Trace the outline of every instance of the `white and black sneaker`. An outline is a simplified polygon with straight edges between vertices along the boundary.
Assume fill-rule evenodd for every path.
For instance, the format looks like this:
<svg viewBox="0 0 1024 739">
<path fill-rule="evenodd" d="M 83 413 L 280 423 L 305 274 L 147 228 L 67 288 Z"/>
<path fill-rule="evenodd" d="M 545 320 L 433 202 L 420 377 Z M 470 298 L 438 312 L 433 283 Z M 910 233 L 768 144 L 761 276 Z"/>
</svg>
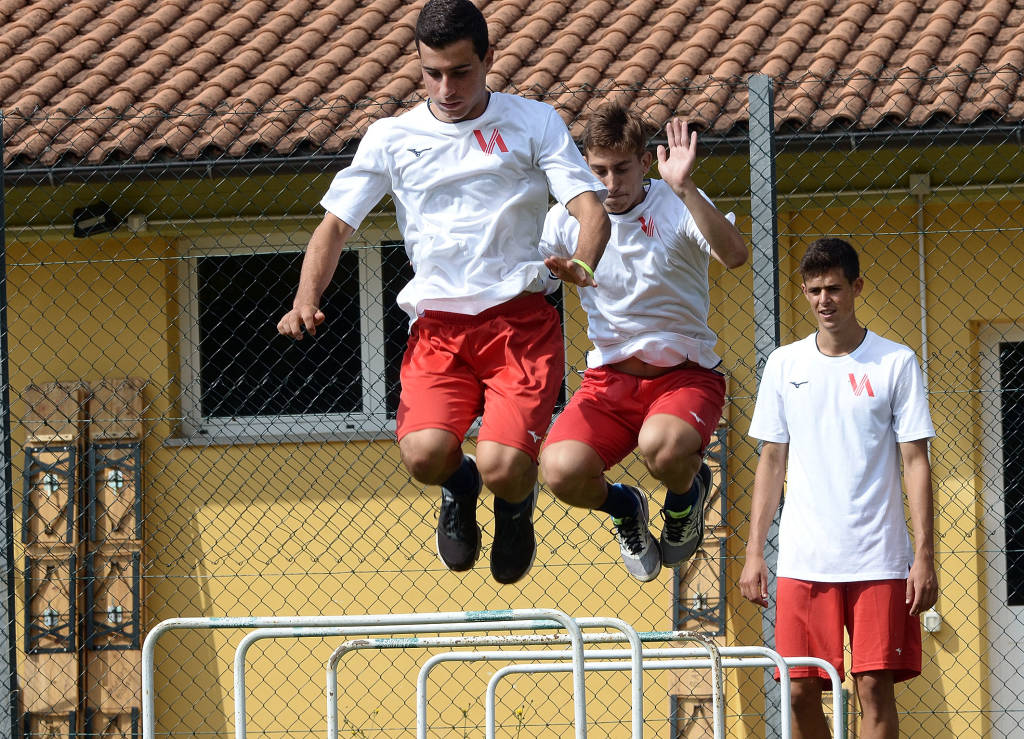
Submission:
<svg viewBox="0 0 1024 739">
<path fill-rule="evenodd" d="M 530 496 L 522 505 L 510 508 L 495 498 L 494 511 L 495 524 L 490 566 L 492 575 L 496 581 L 502 584 L 512 584 L 526 576 L 532 567 L 536 553 L 536 542 L 533 521 L 533 514 L 536 504 L 538 488 L 536 483 Z"/>
<path fill-rule="evenodd" d="M 676 567 L 692 558 L 703 539 L 705 506 L 708 500 L 712 481 L 712 474 L 708 465 L 702 462 L 695 479 L 698 490 L 698 500 L 686 510 L 679 512 L 663 510 L 662 514 L 665 520 L 660 539 L 663 564 L 667 567 Z"/>
<path fill-rule="evenodd" d="M 477 503 L 482 486 L 482 480 L 475 466 L 475 459 L 470 456 L 477 481 L 475 494 L 471 496 L 455 494 L 443 486 L 441 503 L 436 536 L 436 545 L 439 558 L 449 570 L 461 572 L 471 569 L 479 556 L 481 541 L 481 533 L 476 517 Z"/>
<path fill-rule="evenodd" d="M 637 488 L 630 486 L 624 486 L 637 497 L 637 515 L 620 518 L 612 518 L 616 538 L 619 542 L 622 561 L 630 575 L 642 582 L 652 581 L 659 574 L 662 564 L 658 543 L 651 534 L 649 528 L 649 511 L 646 496 Z"/>
</svg>

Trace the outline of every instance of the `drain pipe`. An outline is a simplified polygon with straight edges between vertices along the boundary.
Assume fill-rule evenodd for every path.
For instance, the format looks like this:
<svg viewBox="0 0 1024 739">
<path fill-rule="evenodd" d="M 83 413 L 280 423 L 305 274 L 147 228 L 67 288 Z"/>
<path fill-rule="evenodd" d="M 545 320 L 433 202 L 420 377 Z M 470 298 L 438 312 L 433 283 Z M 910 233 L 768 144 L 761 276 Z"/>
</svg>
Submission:
<svg viewBox="0 0 1024 739">
<path fill-rule="evenodd" d="M 920 313 L 921 350 L 922 372 L 926 394 L 929 387 L 929 358 L 926 289 L 925 226 L 925 199 L 931 193 L 930 176 L 927 172 L 922 174 L 911 174 L 909 178 L 909 193 L 915 196 L 917 201 L 917 213 L 916 211 L 919 295 Z"/>
</svg>

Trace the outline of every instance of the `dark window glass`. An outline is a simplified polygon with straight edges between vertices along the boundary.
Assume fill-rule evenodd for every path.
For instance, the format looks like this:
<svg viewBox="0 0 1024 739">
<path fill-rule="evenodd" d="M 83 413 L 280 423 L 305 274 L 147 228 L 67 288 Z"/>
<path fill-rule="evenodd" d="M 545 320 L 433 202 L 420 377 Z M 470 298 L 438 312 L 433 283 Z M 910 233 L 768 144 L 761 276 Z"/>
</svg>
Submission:
<svg viewBox="0 0 1024 739">
<path fill-rule="evenodd" d="M 400 291 L 413 277 L 413 271 L 402 242 L 386 242 L 381 246 L 382 294 L 384 310 L 384 322 L 386 362 L 387 414 L 389 418 L 395 418 L 399 402 L 400 390 L 399 376 L 402 357 L 407 343 L 409 324 L 408 315 L 397 306 L 397 296 Z"/>
<path fill-rule="evenodd" d="M 362 411 L 362 395 L 358 253 L 344 250 L 333 280 L 320 304 L 328 318 L 315 337 L 307 336 L 297 343 L 276 333 L 277 320 L 291 305 L 303 257 L 302 253 L 269 253 L 200 257 L 198 261 L 201 411 L 204 417 L 341 413 Z"/>
<path fill-rule="evenodd" d="M 1003 479 L 1006 551 L 1007 593 L 1007 606 L 1024 606 L 1024 342 L 1005 342 L 1000 344 L 999 353 L 1001 385 L 1001 409 L 1003 456 Z"/>
</svg>

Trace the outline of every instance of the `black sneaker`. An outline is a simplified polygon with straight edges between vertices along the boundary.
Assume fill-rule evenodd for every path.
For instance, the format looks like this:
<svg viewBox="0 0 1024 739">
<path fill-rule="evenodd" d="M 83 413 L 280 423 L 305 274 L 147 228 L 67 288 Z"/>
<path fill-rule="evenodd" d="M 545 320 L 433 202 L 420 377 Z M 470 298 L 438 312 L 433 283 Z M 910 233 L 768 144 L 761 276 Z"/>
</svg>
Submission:
<svg viewBox="0 0 1024 739">
<path fill-rule="evenodd" d="M 536 553 L 536 545 L 533 522 L 533 512 L 536 504 L 538 485 L 535 485 L 527 505 L 513 513 L 499 506 L 497 497 L 495 501 L 495 527 L 490 566 L 492 575 L 496 581 L 502 584 L 512 584 L 523 578 L 531 569 Z"/>
<path fill-rule="evenodd" d="M 663 564 L 668 567 L 678 566 L 691 558 L 703 540 L 704 528 L 704 509 L 709 497 L 712 480 L 712 474 L 708 465 L 702 462 L 695 479 L 699 489 L 697 502 L 683 512 L 662 511 L 665 521 L 660 540 Z"/>
<path fill-rule="evenodd" d="M 476 492 L 473 496 L 457 496 L 442 485 L 442 497 L 436 536 L 436 545 L 439 558 L 449 570 L 461 572 L 471 569 L 478 558 L 481 544 L 481 532 L 476 520 L 476 507 L 482 483 L 478 470 Z"/>
</svg>

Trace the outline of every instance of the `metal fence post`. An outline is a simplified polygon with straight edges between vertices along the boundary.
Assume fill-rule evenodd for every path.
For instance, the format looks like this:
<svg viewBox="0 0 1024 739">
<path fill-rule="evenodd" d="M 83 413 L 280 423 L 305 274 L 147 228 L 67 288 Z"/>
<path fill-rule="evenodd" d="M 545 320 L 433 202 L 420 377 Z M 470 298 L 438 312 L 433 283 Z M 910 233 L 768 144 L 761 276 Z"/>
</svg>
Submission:
<svg viewBox="0 0 1024 739">
<path fill-rule="evenodd" d="M 765 75 L 753 75 L 749 81 L 749 149 L 751 188 L 751 226 L 755 344 L 757 376 L 759 380 L 768 356 L 780 343 L 778 236 L 774 140 L 774 91 L 772 77 Z M 766 735 L 772 736 L 780 709 L 776 693 L 771 690 L 772 678 L 766 675 Z M 765 548 L 765 557 L 770 573 L 774 573 L 777 560 L 778 522 L 777 516 L 769 530 Z M 774 605 L 769 605 L 762 613 L 762 633 L 765 644 L 773 645 L 775 614 Z"/>
<path fill-rule="evenodd" d="M 8 696 L 9 725 L 0 720 L 0 736 L 18 737 L 18 696 L 17 692 L 14 581 L 13 520 L 13 488 L 10 411 L 7 303 L 7 281 L 4 196 L 4 162 L 3 115 L 0 111 L 0 456 L 0 489 L 3 519 L 0 525 L 0 557 L 4 572 L 0 580 L 0 689 L 0 694 Z"/>
</svg>

